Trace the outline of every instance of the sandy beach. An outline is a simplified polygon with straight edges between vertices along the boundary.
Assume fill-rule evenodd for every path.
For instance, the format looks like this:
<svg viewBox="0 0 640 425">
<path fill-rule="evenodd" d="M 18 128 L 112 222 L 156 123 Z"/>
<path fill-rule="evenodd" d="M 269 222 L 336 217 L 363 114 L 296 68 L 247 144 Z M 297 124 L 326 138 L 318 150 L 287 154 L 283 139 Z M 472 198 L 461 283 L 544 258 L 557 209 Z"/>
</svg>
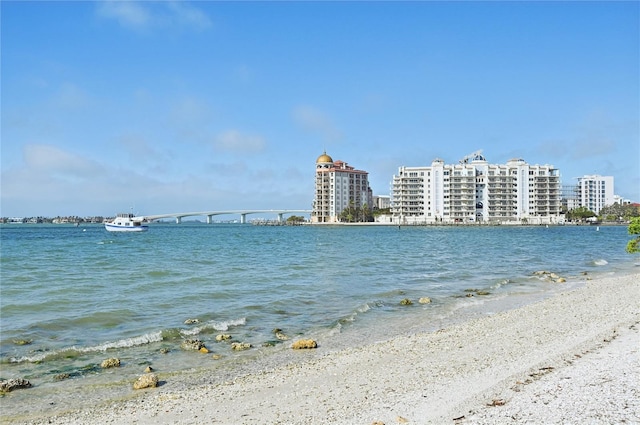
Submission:
<svg viewBox="0 0 640 425">
<path fill-rule="evenodd" d="M 405 423 L 426 424 L 570 424 L 640 423 L 640 274 L 593 279 L 583 286 L 517 309 L 478 318 L 433 332 L 398 334 L 385 341 L 332 352 L 323 350 L 321 340 L 317 350 L 300 351 L 294 363 L 237 377 L 224 383 L 175 386 L 167 384 L 151 389 L 135 391 L 130 399 L 45 418 L 32 418 L 26 424 L 192 424 L 209 423 L 232 424 L 391 424 Z M 162 382 L 177 378 L 157 374 Z"/>
</svg>

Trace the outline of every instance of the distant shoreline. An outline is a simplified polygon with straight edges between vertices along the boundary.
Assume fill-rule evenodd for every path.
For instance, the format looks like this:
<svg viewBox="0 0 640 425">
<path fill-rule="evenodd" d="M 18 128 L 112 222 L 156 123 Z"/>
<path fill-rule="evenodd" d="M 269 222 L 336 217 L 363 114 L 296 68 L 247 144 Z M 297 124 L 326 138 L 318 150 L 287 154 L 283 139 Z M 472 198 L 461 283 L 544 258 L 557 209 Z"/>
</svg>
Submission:
<svg viewBox="0 0 640 425">
<path fill-rule="evenodd" d="M 304 226 L 318 226 L 322 227 L 331 226 L 378 226 L 401 227 L 493 227 L 497 226 L 518 227 L 561 227 L 584 226 L 628 226 L 630 222 L 596 222 L 592 223 L 576 222 L 571 222 L 548 224 L 512 222 L 489 222 L 455 223 L 444 222 L 432 223 L 407 223 L 403 224 L 380 222 L 370 222 L 348 223 L 344 222 L 326 223 L 297 222 L 292 224 L 283 222 L 279 225 Z M 221 224 L 242 224 L 263 226 L 264 225 L 270 225 L 277 220 L 267 220 L 263 223 L 252 223 L 254 222 L 243 223 L 227 221 L 208 223 L 198 220 L 186 220 L 181 223 L 176 223 L 172 221 L 152 222 L 149 225 L 177 225 L 193 223 L 210 225 Z M 44 221 L 40 222 L 0 222 L 0 226 L 11 226 L 47 224 L 58 225 L 102 225 L 105 223 L 95 221 L 63 222 Z"/>
<path fill-rule="evenodd" d="M 569 222 L 562 224 L 533 224 L 529 224 L 517 222 L 488 222 L 482 223 L 478 222 L 474 223 L 410 223 L 405 224 L 373 222 L 353 223 L 307 223 L 313 226 L 380 226 L 403 227 L 492 227 L 496 226 L 517 227 L 561 227 L 584 226 L 628 226 L 629 222 L 624 222 L 620 223 L 616 222 L 588 223 Z"/>
</svg>

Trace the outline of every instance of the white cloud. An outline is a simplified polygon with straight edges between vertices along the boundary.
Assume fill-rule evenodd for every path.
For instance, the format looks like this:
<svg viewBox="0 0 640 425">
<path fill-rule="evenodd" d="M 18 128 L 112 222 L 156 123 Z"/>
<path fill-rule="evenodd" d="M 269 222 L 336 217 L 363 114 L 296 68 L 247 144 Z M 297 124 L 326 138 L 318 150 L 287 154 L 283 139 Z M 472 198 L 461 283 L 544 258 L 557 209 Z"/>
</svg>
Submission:
<svg viewBox="0 0 640 425">
<path fill-rule="evenodd" d="M 75 84 L 67 82 L 62 84 L 54 99 L 55 106 L 58 107 L 73 109 L 78 109 L 83 108 L 89 104 L 89 95 L 81 88 Z"/>
<path fill-rule="evenodd" d="M 156 148 L 156 146 L 150 143 L 146 137 L 134 134 L 127 134 L 119 137 L 117 141 L 118 149 L 127 153 L 132 162 L 141 166 L 146 166 L 150 164 L 154 164 L 170 162 L 170 154 L 161 150 Z"/>
<path fill-rule="evenodd" d="M 114 19 L 121 25 L 126 28 L 139 31 L 143 31 L 158 28 L 184 28 L 201 31 L 211 27 L 212 23 L 208 16 L 203 12 L 185 2 L 172 1 L 152 2 L 118 1 L 109 0 L 100 3 L 97 9 L 97 14 L 103 18 Z"/>
<path fill-rule="evenodd" d="M 272 169 L 266 164 L 246 162 L 245 158 L 231 162 L 219 159 L 200 170 L 196 162 L 190 169 L 182 169 L 180 173 L 159 173 L 138 165 L 129 167 L 118 161 L 100 159 L 96 161 L 65 149 L 45 144 L 32 144 L 24 147 L 22 161 L 19 165 L 3 168 L 0 180 L 2 197 L 0 216 L 108 215 L 134 208 L 136 213 L 159 214 L 183 211 L 245 208 L 256 209 L 287 208 L 307 208 L 313 195 L 312 181 L 305 178 L 306 174 L 297 169 L 289 167 Z M 244 146 L 252 146 L 261 141 L 261 137 L 247 136 L 232 131 L 223 134 L 221 138 L 234 149 Z M 151 147 L 145 139 L 131 136 L 126 139 L 130 149 L 140 154 Z M 157 165 L 164 166 L 171 163 L 167 158 L 168 152 L 156 152 L 165 160 L 156 160 Z"/>
<path fill-rule="evenodd" d="M 616 148 L 616 143 L 612 140 L 606 137 L 586 137 L 575 142 L 570 154 L 571 159 L 579 160 L 589 158 L 593 158 L 606 156 L 614 152 Z"/>
<path fill-rule="evenodd" d="M 68 152 L 51 145 L 35 144 L 25 145 L 24 152 L 24 159 L 27 170 L 34 175 L 47 176 L 54 178 L 89 179 L 104 173 L 103 167 L 98 163 Z"/>
<path fill-rule="evenodd" d="M 182 1 L 166 2 L 169 11 L 172 12 L 172 20 L 178 25 L 199 30 L 204 30 L 210 28 L 212 25 L 211 21 L 206 14 L 205 14 L 200 10 L 191 6 L 187 3 Z"/>
<path fill-rule="evenodd" d="M 266 144 L 264 139 L 260 136 L 243 134 L 235 130 L 229 130 L 219 134 L 219 135 L 214 138 L 213 144 L 216 149 L 227 152 L 244 153 L 256 153 L 264 150 Z"/>
<path fill-rule="evenodd" d="M 211 138 L 207 133 L 207 129 L 214 119 L 214 113 L 211 108 L 206 102 L 194 97 L 185 97 L 173 103 L 170 113 L 171 122 L 175 129 L 179 134 L 179 140 L 183 142 L 193 142 L 204 143 Z"/>
<path fill-rule="evenodd" d="M 44 144 L 28 144 L 23 149 L 23 161 L 19 166 L 15 166 L 2 170 L 2 207 L 10 215 L 39 215 L 54 211 L 58 212 L 66 211 L 71 214 L 73 209 L 78 209 L 78 205 L 90 206 L 94 207 L 104 197 L 102 187 L 108 176 L 107 171 L 100 163 L 83 157 L 53 146 Z"/>
<path fill-rule="evenodd" d="M 339 139 L 342 137 L 341 133 L 330 118 L 323 112 L 313 107 L 306 105 L 297 106 L 293 111 L 293 119 L 303 129 L 310 132 L 319 134 L 328 141 L 334 141 Z"/>
<path fill-rule="evenodd" d="M 129 1 L 113 1 L 109 0 L 99 4 L 97 12 L 100 16 L 117 20 L 122 26 L 131 29 L 143 29 L 151 25 L 152 19 L 151 12 L 140 3 Z"/>
</svg>

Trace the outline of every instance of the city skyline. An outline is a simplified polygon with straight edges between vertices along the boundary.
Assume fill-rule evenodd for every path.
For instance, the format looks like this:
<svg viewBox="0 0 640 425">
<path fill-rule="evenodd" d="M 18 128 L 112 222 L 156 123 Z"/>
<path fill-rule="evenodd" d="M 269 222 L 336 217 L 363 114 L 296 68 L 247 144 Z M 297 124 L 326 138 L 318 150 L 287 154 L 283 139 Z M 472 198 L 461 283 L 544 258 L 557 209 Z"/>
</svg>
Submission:
<svg viewBox="0 0 640 425">
<path fill-rule="evenodd" d="M 551 165 L 560 170 L 562 184 L 575 184 L 577 177 L 594 174 L 615 177 L 615 194 L 636 202 L 640 201 L 639 69 L 640 9 L 638 2 L 373 2 L 216 3 L 212 2 L 21 2 L 0 2 L 2 30 L 2 139 L 0 216 L 107 216 L 133 208 L 141 215 L 193 210 L 269 208 L 312 209 L 315 160 L 323 152 L 367 172 L 374 195 L 388 196 L 398 166 L 425 166 L 438 157 L 451 164 L 480 149 L 491 164 L 522 157 L 528 164 Z"/>
</svg>

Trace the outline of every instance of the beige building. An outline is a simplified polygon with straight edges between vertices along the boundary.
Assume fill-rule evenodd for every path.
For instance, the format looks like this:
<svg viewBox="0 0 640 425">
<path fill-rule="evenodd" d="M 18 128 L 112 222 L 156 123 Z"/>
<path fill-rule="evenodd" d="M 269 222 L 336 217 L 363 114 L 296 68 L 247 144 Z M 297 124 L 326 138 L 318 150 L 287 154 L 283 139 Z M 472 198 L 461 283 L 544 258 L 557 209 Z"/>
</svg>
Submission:
<svg viewBox="0 0 640 425">
<path fill-rule="evenodd" d="M 393 222 L 400 224 L 492 222 L 511 223 L 550 224 L 560 222 L 560 172 L 551 165 L 531 165 L 520 159 L 513 159 L 504 164 L 489 164 L 478 151 L 455 164 L 446 164 L 440 159 L 435 159 L 429 167 L 400 167 L 392 182 L 392 204 Z"/>
<path fill-rule="evenodd" d="M 325 152 L 316 160 L 315 193 L 311 218 L 311 223 L 338 223 L 341 212 L 350 205 L 361 207 L 365 205 L 372 209 L 372 192 L 369 186 L 368 177 L 368 172 L 354 169 L 345 162 L 339 160 L 335 161 Z"/>
</svg>

